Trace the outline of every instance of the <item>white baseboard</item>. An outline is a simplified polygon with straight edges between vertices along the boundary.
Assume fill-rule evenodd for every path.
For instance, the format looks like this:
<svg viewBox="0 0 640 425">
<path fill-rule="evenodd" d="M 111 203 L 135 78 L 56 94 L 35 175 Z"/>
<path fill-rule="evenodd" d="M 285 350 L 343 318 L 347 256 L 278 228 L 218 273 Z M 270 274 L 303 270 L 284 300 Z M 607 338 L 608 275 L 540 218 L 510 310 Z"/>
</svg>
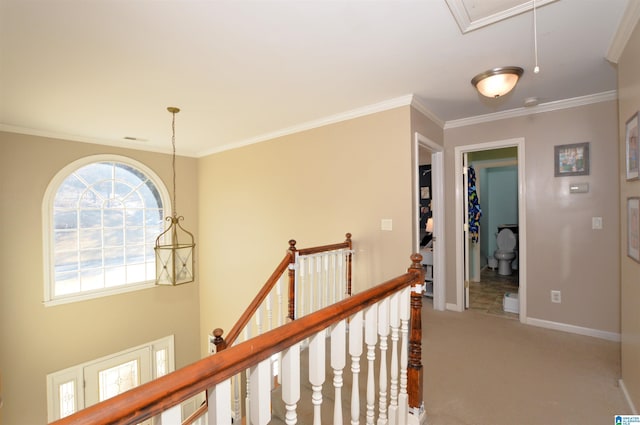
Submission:
<svg viewBox="0 0 640 425">
<path fill-rule="evenodd" d="M 632 415 L 638 415 L 638 412 L 632 400 L 631 399 L 623 380 L 624 379 L 619 379 L 619 385 L 631 410 Z"/>
<path fill-rule="evenodd" d="M 556 322 L 528 317 L 526 320 L 527 324 L 540 327 L 577 334 L 589 336 L 612 341 L 617 342 L 621 342 L 621 335 L 618 333 L 605 331 Z"/>
<path fill-rule="evenodd" d="M 447 303 L 446 302 L 445 309 L 447 310 L 459 312 L 460 312 L 464 311 L 457 305 L 459 304 Z"/>
</svg>

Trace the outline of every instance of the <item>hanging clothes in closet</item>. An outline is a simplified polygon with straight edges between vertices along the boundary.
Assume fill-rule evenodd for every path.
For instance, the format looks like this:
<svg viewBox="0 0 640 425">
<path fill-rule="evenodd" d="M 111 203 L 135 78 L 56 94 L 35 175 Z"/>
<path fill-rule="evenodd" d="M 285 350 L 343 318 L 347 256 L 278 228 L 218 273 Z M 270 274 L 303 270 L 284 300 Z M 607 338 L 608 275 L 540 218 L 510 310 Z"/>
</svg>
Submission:
<svg viewBox="0 0 640 425">
<path fill-rule="evenodd" d="M 476 185 L 476 175 L 473 167 L 469 165 L 467 174 L 468 190 L 468 215 L 469 237 L 473 243 L 478 243 L 479 239 L 479 231 L 480 219 L 482 215 L 482 211 L 479 202 Z"/>
</svg>

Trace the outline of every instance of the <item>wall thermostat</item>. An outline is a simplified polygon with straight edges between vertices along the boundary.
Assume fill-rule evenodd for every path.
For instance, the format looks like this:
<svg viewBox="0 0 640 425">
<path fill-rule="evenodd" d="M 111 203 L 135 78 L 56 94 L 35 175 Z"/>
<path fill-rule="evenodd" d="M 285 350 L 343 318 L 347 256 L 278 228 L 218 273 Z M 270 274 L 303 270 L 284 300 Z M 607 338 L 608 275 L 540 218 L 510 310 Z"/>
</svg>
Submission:
<svg viewBox="0 0 640 425">
<path fill-rule="evenodd" d="M 571 183 L 570 186 L 570 193 L 588 193 L 589 191 L 589 184 L 587 183 Z"/>
</svg>

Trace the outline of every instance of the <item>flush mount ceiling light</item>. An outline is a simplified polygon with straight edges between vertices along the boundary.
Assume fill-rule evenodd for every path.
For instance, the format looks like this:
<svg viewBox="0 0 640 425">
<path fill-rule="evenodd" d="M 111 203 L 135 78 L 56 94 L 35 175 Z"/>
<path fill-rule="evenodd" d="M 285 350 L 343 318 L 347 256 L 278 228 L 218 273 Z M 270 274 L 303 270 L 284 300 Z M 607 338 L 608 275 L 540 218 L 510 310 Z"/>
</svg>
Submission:
<svg viewBox="0 0 640 425">
<path fill-rule="evenodd" d="M 471 83 L 478 91 L 481 95 L 491 98 L 497 98 L 506 94 L 512 90 L 515 86 L 523 72 L 523 68 L 512 66 L 506 67 L 499 67 L 481 73 L 475 76 L 471 81 Z"/>
</svg>

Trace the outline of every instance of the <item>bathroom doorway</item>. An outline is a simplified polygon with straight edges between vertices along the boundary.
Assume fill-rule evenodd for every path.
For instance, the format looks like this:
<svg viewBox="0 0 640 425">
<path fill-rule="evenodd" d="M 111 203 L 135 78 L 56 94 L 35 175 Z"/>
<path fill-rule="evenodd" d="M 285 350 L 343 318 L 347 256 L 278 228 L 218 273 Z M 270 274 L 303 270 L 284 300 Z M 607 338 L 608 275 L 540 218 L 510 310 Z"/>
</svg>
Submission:
<svg viewBox="0 0 640 425">
<path fill-rule="evenodd" d="M 457 310 L 464 311 L 473 303 L 472 307 L 486 310 L 512 317 L 517 317 L 518 312 L 521 323 L 526 321 L 526 214 L 524 194 L 524 139 L 512 139 L 473 145 L 455 147 L 456 175 L 456 216 L 459 222 L 465 225 L 456 226 L 456 268 Z M 498 264 L 493 255 L 497 247 L 495 235 L 506 226 L 517 240 L 516 250 L 517 260 L 502 261 L 509 264 L 512 272 L 508 275 L 498 274 Z M 468 219 L 467 212 L 469 196 L 467 182 L 470 173 L 475 179 L 475 190 L 480 202 L 480 209 L 484 210 L 477 229 Z M 506 300 L 494 291 L 503 291 L 511 294 Z M 482 297 L 481 289 L 487 289 L 485 298 L 476 298 L 475 303 L 473 297 Z M 507 313 L 502 309 L 505 304 L 507 308 Z M 490 286 L 481 285 L 489 282 Z M 507 272 L 503 265 L 503 273 Z"/>
<path fill-rule="evenodd" d="M 518 318 L 519 313 L 518 298 L 519 287 L 518 270 L 519 263 L 518 252 L 518 181 L 517 150 L 514 146 L 491 150 L 477 151 L 468 153 L 468 166 L 476 177 L 475 184 L 479 207 L 482 213 L 479 222 L 477 242 L 469 244 L 470 267 L 468 280 L 469 284 L 469 300 L 468 309 L 508 318 Z M 509 234 L 501 236 L 501 240 L 515 244 L 511 251 L 502 251 L 505 247 L 498 246 L 498 234 L 503 230 Z"/>
</svg>

